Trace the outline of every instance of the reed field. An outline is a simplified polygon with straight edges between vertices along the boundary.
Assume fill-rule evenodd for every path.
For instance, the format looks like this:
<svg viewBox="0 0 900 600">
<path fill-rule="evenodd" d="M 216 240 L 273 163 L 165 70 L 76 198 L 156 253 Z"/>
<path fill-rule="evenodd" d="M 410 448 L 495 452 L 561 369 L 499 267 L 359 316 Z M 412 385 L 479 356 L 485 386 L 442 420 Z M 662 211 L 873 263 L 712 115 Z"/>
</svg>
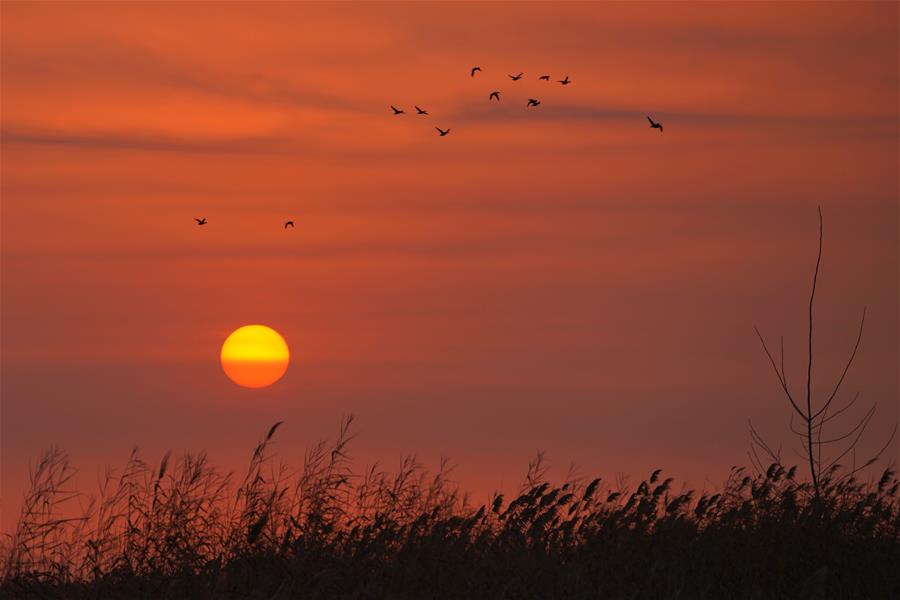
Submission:
<svg viewBox="0 0 900 600">
<path fill-rule="evenodd" d="M 735 468 L 717 493 L 694 493 L 657 471 L 635 485 L 574 477 L 558 483 L 545 481 L 541 458 L 530 462 L 519 495 L 475 506 L 450 478 L 447 464 L 431 475 L 409 457 L 392 474 L 372 467 L 356 473 L 349 456 L 352 418 L 343 422 L 337 439 L 311 447 L 298 469 L 283 465 L 272 449 L 279 425 L 272 426 L 252 453 L 246 473 L 238 478 L 212 467 L 205 453 L 167 456 L 152 466 L 134 452 L 121 469 L 110 470 L 96 498 L 71 491 L 74 470 L 61 450 L 46 451 L 35 468 L 15 531 L 3 541 L 0 596 L 7 598 L 506 598 L 900 598 L 900 482 L 892 468 L 863 481 L 836 465 L 820 478 L 818 494 L 796 468 L 774 463 L 763 472 Z"/>
</svg>

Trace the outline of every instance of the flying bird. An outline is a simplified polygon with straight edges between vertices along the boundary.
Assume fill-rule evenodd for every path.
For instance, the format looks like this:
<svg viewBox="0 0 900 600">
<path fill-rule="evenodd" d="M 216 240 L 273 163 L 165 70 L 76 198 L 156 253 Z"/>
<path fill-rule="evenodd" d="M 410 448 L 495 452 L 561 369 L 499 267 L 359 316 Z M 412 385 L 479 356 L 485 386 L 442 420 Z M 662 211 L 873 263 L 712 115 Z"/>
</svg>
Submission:
<svg viewBox="0 0 900 600">
<path fill-rule="evenodd" d="M 292 229 L 295 225 L 293 220 L 289 220 L 284 223 L 284 228 L 286 229 L 290 226 Z"/>
<path fill-rule="evenodd" d="M 489 96 L 489 100 L 494 99 L 498 101 L 500 100 L 500 92 L 498 91 L 493 91 Z"/>
<path fill-rule="evenodd" d="M 470 76 L 473 77 L 475 76 L 476 72 L 480 72 L 482 69 L 478 66 L 476 66 L 471 69 Z"/>
<path fill-rule="evenodd" d="M 392 111 L 393 109 L 393 114 L 396 115 L 405 114 L 405 111 L 402 110 L 397 108 L 392 105 L 391 106 Z"/>
<path fill-rule="evenodd" d="M 522 78 L 524 74 L 524 73 L 521 72 L 517 75 L 507 75 L 514 81 L 516 81 Z"/>
<path fill-rule="evenodd" d="M 539 77 L 539 80 L 544 80 L 548 81 L 550 80 L 550 76 L 548 75 L 543 75 Z"/>
<path fill-rule="evenodd" d="M 656 122 L 654 122 L 648 115 L 647 118 L 650 123 L 650 128 L 652 128 L 659 129 L 662 134 L 663 131 L 663 127 L 662 123 Z"/>
<path fill-rule="evenodd" d="M 442 137 L 447 135 L 450 131 L 450 129 L 443 130 L 438 127 L 435 127 L 435 129 L 439 132 L 439 136 Z"/>
<path fill-rule="evenodd" d="M 527 103 L 527 107 L 535 107 L 541 104 L 540 100 L 534 99 L 528 99 Z"/>
<path fill-rule="evenodd" d="M 567 85 L 572 82 L 571 81 L 568 77 L 568 75 L 566 75 L 564 79 L 557 81 L 563 85 Z"/>
<path fill-rule="evenodd" d="M 414 106 L 414 107 L 419 115 L 428 115 L 429 113 L 425 110 L 417 106 Z"/>
<path fill-rule="evenodd" d="M 197 223 L 198 226 L 201 226 L 207 224 L 207 220 L 204 216 L 204 218 L 194 218 L 194 219 Z"/>
</svg>

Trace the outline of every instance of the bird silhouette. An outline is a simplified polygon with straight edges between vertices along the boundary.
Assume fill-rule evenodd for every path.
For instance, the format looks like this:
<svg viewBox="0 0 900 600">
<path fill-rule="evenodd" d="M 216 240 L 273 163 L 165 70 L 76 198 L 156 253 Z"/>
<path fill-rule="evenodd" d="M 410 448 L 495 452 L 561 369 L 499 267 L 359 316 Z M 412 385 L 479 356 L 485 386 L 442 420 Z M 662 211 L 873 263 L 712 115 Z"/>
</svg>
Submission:
<svg viewBox="0 0 900 600">
<path fill-rule="evenodd" d="M 489 100 L 492 99 L 496 99 L 498 102 L 500 99 L 500 92 L 498 91 L 493 91 L 489 96 Z"/>
<path fill-rule="evenodd" d="M 284 223 L 284 228 L 286 229 L 290 226 L 292 229 L 295 225 L 293 220 L 289 220 Z"/>
<path fill-rule="evenodd" d="M 662 134 L 663 131 L 663 127 L 662 123 L 656 122 L 654 122 L 648 115 L 647 118 L 650 123 L 650 128 L 652 128 L 659 129 Z"/>
<path fill-rule="evenodd" d="M 442 137 L 447 135 L 450 131 L 450 129 L 443 130 L 438 127 L 435 127 L 435 129 L 439 132 L 439 136 Z"/>
<path fill-rule="evenodd" d="M 476 72 L 480 72 L 482 69 L 478 66 L 476 66 L 471 69 L 470 76 L 473 77 L 475 76 Z"/>
<path fill-rule="evenodd" d="M 524 73 L 521 72 L 517 75 L 507 75 L 514 81 L 516 81 L 522 78 L 524 74 Z"/>
<path fill-rule="evenodd" d="M 541 104 L 540 100 L 534 99 L 528 99 L 527 103 L 527 107 L 535 107 Z"/>
<path fill-rule="evenodd" d="M 197 223 L 198 226 L 201 226 L 207 224 L 207 221 L 205 217 L 203 218 L 194 218 L 194 219 Z"/>
<path fill-rule="evenodd" d="M 402 110 L 397 108 L 392 105 L 391 104 L 391 108 L 393 111 L 394 115 L 406 114 L 404 113 L 406 112 Z"/>
<path fill-rule="evenodd" d="M 544 80 L 548 81 L 550 80 L 550 76 L 548 75 L 543 75 L 539 77 L 539 80 Z"/>
<path fill-rule="evenodd" d="M 429 113 L 425 110 L 417 106 L 414 106 L 414 107 L 419 115 L 428 115 Z"/>
<path fill-rule="evenodd" d="M 571 81 L 568 77 L 568 75 L 566 75 L 564 79 L 557 81 L 563 85 L 567 85 L 572 82 Z"/>
</svg>

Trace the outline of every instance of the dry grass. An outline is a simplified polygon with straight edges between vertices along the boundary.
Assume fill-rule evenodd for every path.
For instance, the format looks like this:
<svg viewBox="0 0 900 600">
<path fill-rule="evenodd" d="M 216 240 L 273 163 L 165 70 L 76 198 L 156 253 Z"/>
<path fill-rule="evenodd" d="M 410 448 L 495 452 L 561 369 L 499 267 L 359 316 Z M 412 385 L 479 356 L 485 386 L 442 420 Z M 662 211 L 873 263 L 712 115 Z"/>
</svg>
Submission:
<svg viewBox="0 0 900 600">
<path fill-rule="evenodd" d="M 484 506 L 472 506 L 450 481 L 447 463 L 431 476 L 412 458 L 405 458 L 395 474 L 371 467 L 354 474 L 347 451 L 352 419 L 347 419 L 334 442 L 314 445 L 298 471 L 277 463 L 270 450 L 279 424 L 274 425 L 254 450 L 246 474 L 239 480 L 212 467 L 204 453 L 164 459 L 151 467 L 134 452 L 120 471 L 109 472 L 97 498 L 88 499 L 67 488 L 73 473 L 63 452 L 47 451 L 35 469 L 16 532 L 3 543 L 0 595 L 9 597 L 76 598 L 536 598 L 900 598 L 900 483 L 890 469 L 877 481 L 859 482 L 832 469 L 819 481 L 820 493 L 777 464 L 756 475 L 735 468 L 720 493 L 697 495 L 690 491 L 674 491 L 673 480 L 655 472 L 633 490 L 623 485 L 609 486 L 600 478 L 585 482 L 573 474 L 558 486 L 545 481 L 541 457 L 530 463 L 521 494 L 508 502 L 500 495 Z"/>
</svg>

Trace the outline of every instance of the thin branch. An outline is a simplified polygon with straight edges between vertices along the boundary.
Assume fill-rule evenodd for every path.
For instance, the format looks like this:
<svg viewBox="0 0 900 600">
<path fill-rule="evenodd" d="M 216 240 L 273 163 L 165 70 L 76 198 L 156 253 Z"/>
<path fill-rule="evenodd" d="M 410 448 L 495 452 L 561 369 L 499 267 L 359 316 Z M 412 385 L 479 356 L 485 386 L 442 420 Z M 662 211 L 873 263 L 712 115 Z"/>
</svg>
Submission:
<svg viewBox="0 0 900 600">
<path fill-rule="evenodd" d="M 859 397 L 859 393 L 857 393 L 851 401 L 846 405 L 840 409 L 836 411 L 829 416 L 824 414 L 823 417 L 819 422 L 819 427 L 830 421 L 844 412 L 848 409 L 853 406 Z"/>
<path fill-rule="evenodd" d="M 876 405 L 873 405 L 862 418 L 857 424 L 857 425 L 846 433 L 836 438 L 831 439 L 823 441 L 817 441 L 816 443 L 821 445 L 833 443 L 837 442 L 850 437 L 863 423 L 873 415 L 875 411 Z"/>
<path fill-rule="evenodd" d="M 809 319 L 808 330 L 808 360 L 806 394 L 806 419 L 808 435 L 807 442 L 807 449 L 811 475 L 816 496 L 819 494 L 819 486 L 813 452 L 812 414 L 812 399 L 811 394 L 813 358 L 813 327 L 814 323 L 813 314 L 815 296 L 822 255 L 823 237 L 823 222 L 821 206 L 818 206 L 819 226 L 819 239 L 816 266 L 814 272 L 808 310 Z"/>
<path fill-rule="evenodd" d="M 880 457 L 889 446 L 895 437 L 898 430 L 898 426 L 895 422 L 892 432 L 885 443 L 878 452 L 873 455 L 867 462 L 858 468 L 854 467 L 851 471 L 842 476 L 838 481 L 841 481 L 853 475 L 857 472 L 869 466 L 879 459 Z"/>
<path fill-rule="evenodd" d="M 786 387 L 790 387 L 789 386 L 786 375 L 785 364 L 784 340 L 784 336 L 780 336 L 780 348 L 781 378 L 784 382 Z"/>
<path fill-rule="evenodd" d="M 748 420 L 749 429 L 750 429 L 752 443 L 754 444 L 766 452 L 772 461 L 781 465 L 780 451 L 775 453 L 753 426 L 751 421 Z M 752 444 L 750 448 L 754 448 Z"/>
<path fill-rule="evenodd" d="M 807 416 L 799 407 L 794 400 L 787 386 L 786 382 L 779 371 L 776 363 L 764 340 L 758 328 L 754 326 L 754 331 L 755 331 L 769 360 L 772 367 L 776 374 L 783 390 L 795 411 L 805 420 L 807 420 Z"/>
<path fill-rule="evenodd" d="M 860 344 L 864 326 L 867 307 L 864 306 L 859 326 L 857 338 L 851 354 L 844 368 L 842 373 L 831 394 L 822 408 L 812 416 L 813 420 L 815 418 L 824 412 L 834 399 L 840 388 L 855 358 Z"/>
<path fill-rule="evenodd" d="M 845 456 L 856 447 L 861 437 L 866 430 L 870 421 L 874 411 L 870 411 L 867 417 L 864 418 L 864 423 L 851 443 L 845 450 L 826 467 L 826 471 L 836 464 Z"/>
<path fill-rule="evenodd" d="M 799 436 L 804 437 L 806 436 L 806 433 L 800 430 L 797 430 L 794 425 L 793 421 L 794 415 L 792 412 L 790 416 L 789 427 L 791 431 L 791 432 Z"/>
</svg>

